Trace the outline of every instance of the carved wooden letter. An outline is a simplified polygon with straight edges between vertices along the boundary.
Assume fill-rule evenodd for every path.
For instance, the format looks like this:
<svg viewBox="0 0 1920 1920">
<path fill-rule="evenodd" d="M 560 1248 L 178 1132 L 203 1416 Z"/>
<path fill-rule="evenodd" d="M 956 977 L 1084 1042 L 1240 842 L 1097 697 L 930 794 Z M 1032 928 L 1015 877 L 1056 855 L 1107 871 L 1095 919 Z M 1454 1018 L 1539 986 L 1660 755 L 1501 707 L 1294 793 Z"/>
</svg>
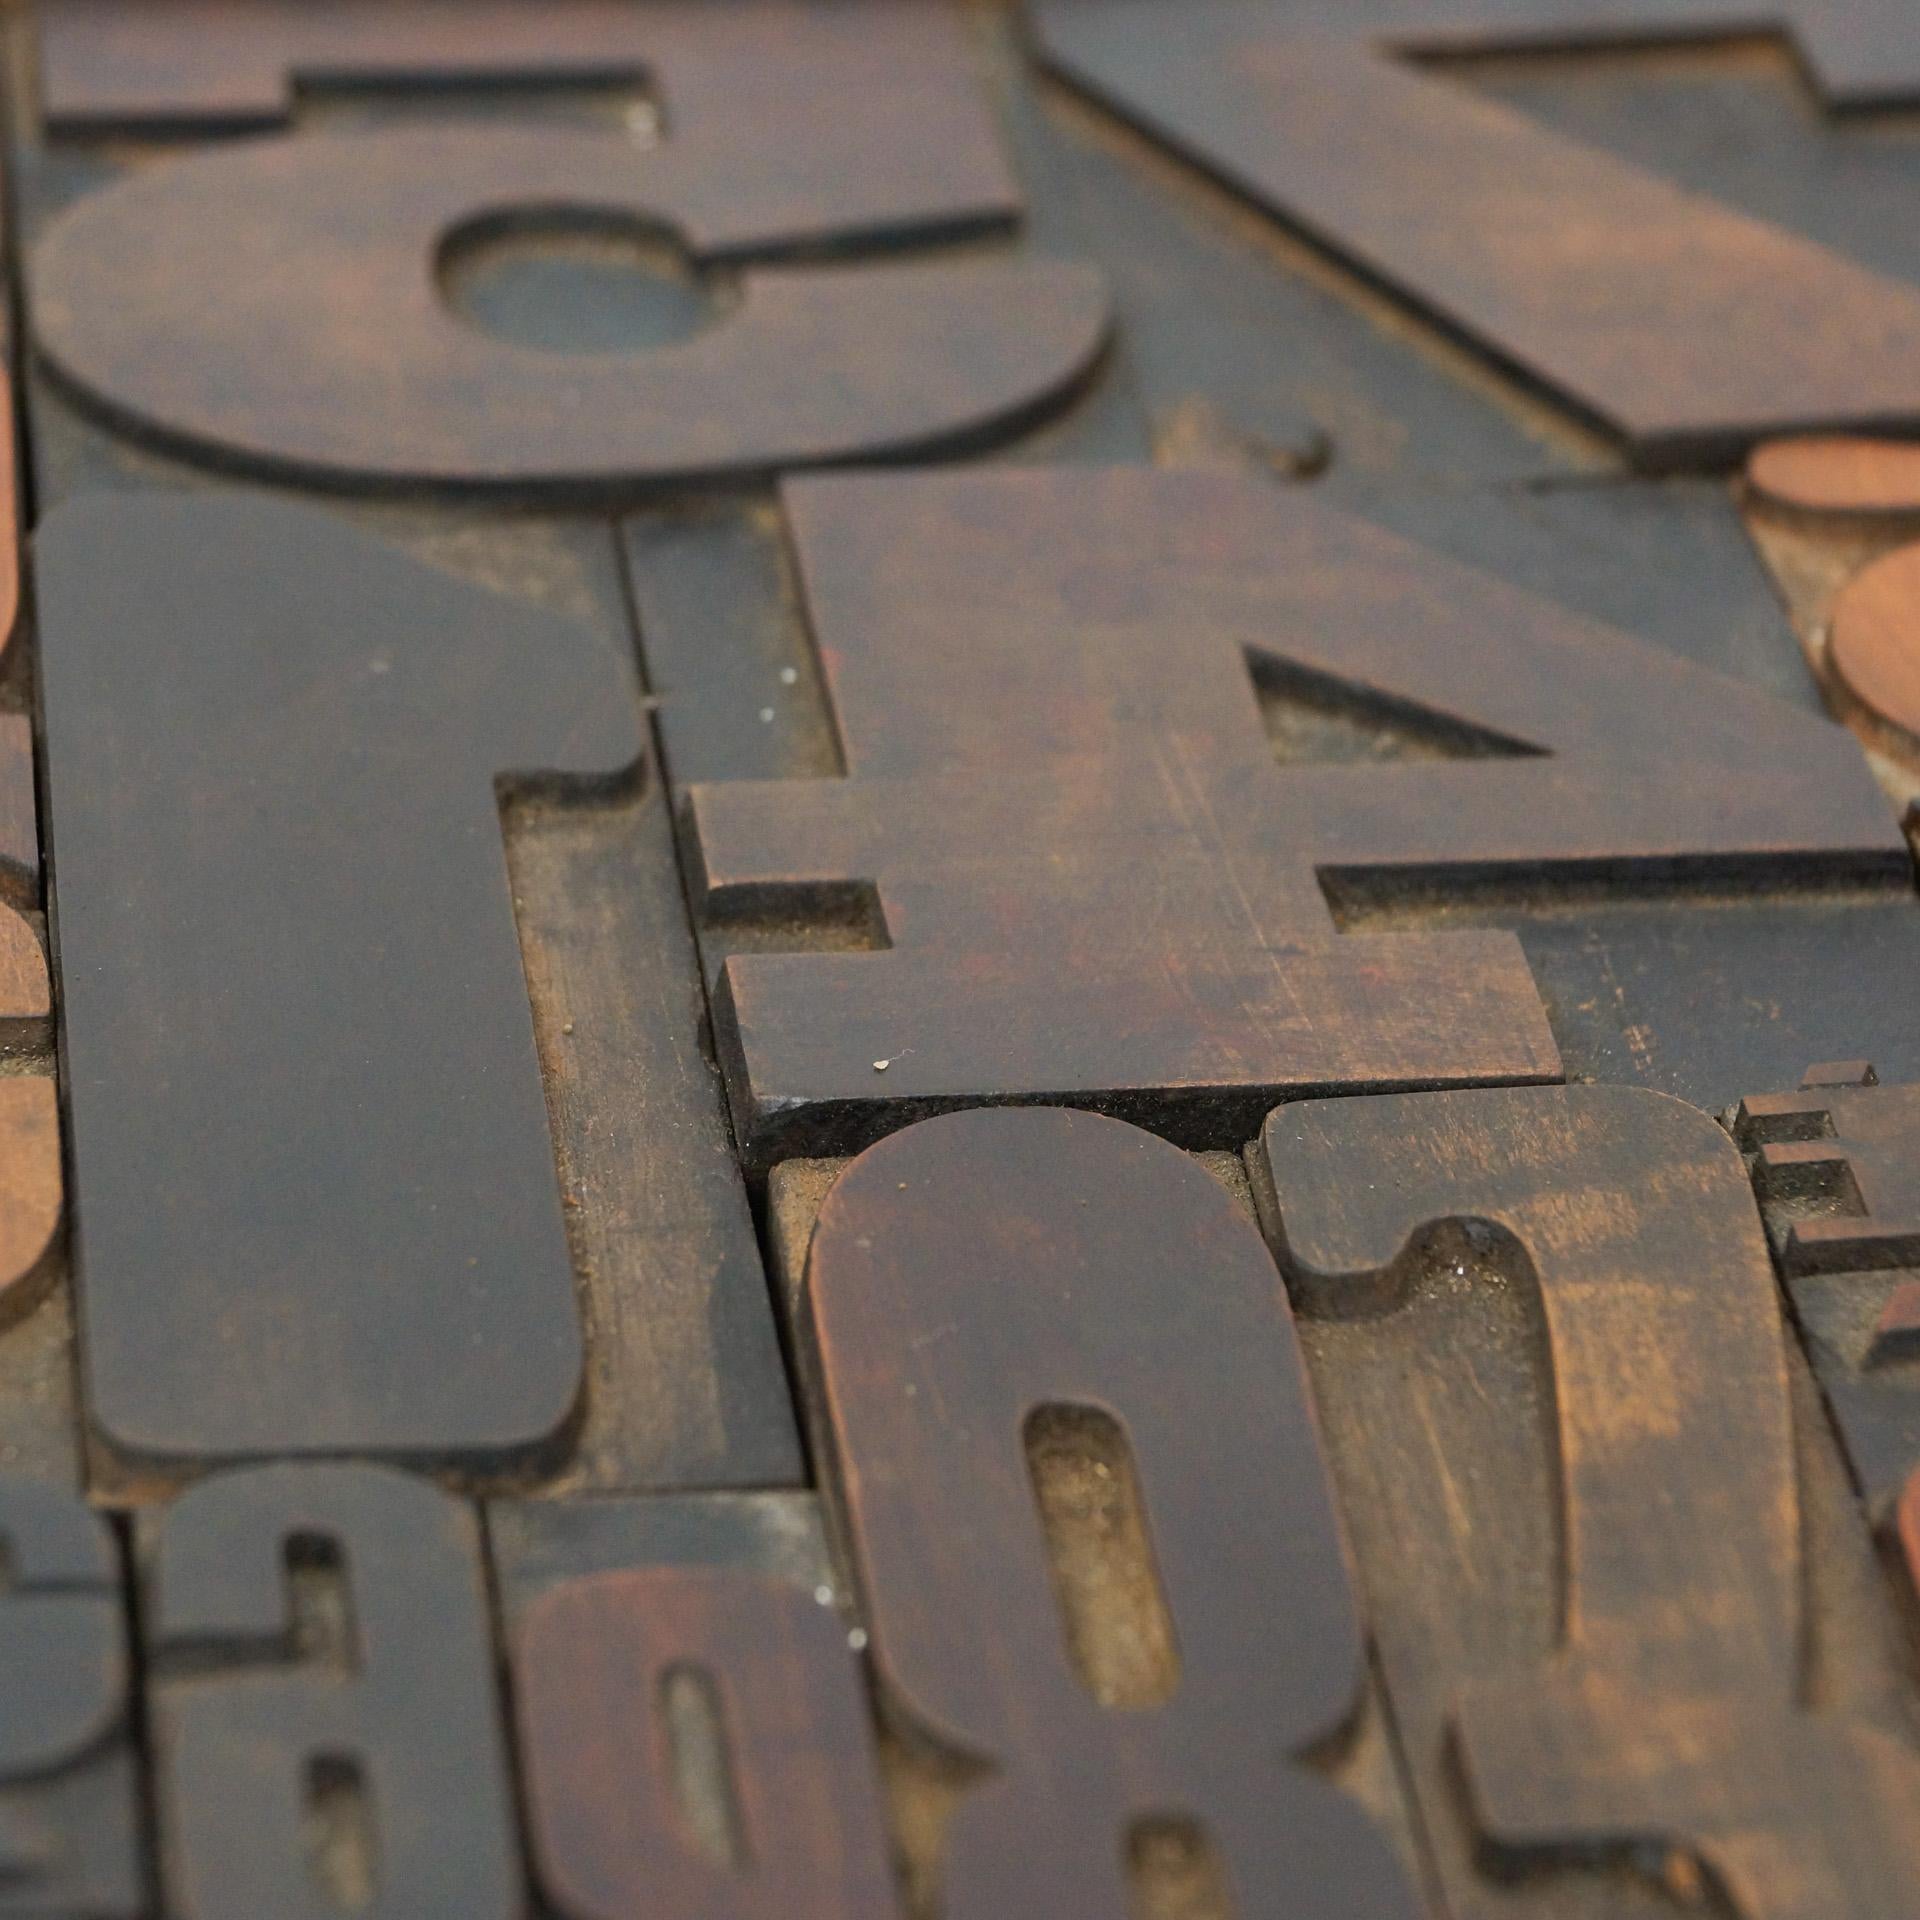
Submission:
<svg viewBox="0 0 1920 1920">
<path fill-rule="evenodd" d="M 516 1644 L 520 1728 L 528 1767 L 533 1833 L 543 1881 L 566 1920 L 635 1920 L 644 1913 L 701 1915 L 703 1920 L 888 1919 L 896 1912 L 867 1706 L 839 1616 L 799 1586 L 735 1572 L 663 1568 L 590 1576 L 564 1585 L 535 1603 Z"/>
<path fill-rule="evenodd" d="M 572 1411 L 581 1371 L 581 1335 L 495 799 L 495 780 L 520 770 L 606 776 L 634 760 L 639 745 L 629 672 L 594 635 L 453 581 L 320 514 L 267 501 L 101 495 L 57 511 L 38 538 L 43 675 L 87 1373 L 93 1417 L 118 1446 L 158 1458 L 349 1450 L 498 1466 L 548 1442 Z"/>
<path fill-rule="evenodd" d="M 181 1920 L 335 1920 L 343 1910 L 386 1920 L 459 1915 L 461 1920 L 518 1920 L 523 1911 L 476 1522 L 471 1509 L 422 1481 L 380 1468 L 316 1466 L 245 1470 L 201 1482 L 162 1515 L 148 1563 L 152 1717 L 168 1880 Z"/>
<path fill-rule="evenodd" d="M 1341 932 L 1327 896 L 1563 880 L 1907 872 L 1903 843 L 1855 745 L 1841 729 L 1294 495 L 1234 477 L 1118 470 L 804 480 L 784 490 L 802 583 L 847 765 L 845 780 L 695 785 L 690 796 L 701 902 L 718 943 L 730 916 L 826 907 L 863 882 L 878 892 L 886 951 L 735 954 L 717 985 L 717 1031 L 750 1155 L 859 1145 L 893 1109 L 993 1096 L 1101 1101 L 1201 1144 L 1237 1144 L 1273 1092 L 1554 1079 L 1561 1064 L 1516 938 L 1496 932 Z M 1379 765 L 1278 764 L 1256 701 L 1255 678 L 1424 729 L 1440 755 Z"/>
<path fill-rule="evenodd" d="M 1634 462 L 1651 468 L 1716 462 L 1768 433 L 1824 424 L 1881 424 L 1920 417 L 1920 291 L 1813 242 L 1561 136 L 1401 57 L 1438 46 L 1525 44 L 1753 28 L 1754 9 L 1708 0 L 1658 10 L 1601 1 L 1332 6 L 1321 0 L 1204 0 L 1183 9 L 1177 40 L 1153 0 L 1043 0 L 1039 25 L 1047 59 L 1066 77 L 1327 249 L 1621 438 Z M 1789 0 L 1775 11 L 1790 24 L 1804 15 L 1826 30 L 1836 87 L 1869 93 L 1887 85 L 1889 68 L 1847 61 L 1864 50 L 1905 59 L 1891 74 L 1910 91 L 1920 79 L 1920 42 L 1908 10 Z"/>
</svg>

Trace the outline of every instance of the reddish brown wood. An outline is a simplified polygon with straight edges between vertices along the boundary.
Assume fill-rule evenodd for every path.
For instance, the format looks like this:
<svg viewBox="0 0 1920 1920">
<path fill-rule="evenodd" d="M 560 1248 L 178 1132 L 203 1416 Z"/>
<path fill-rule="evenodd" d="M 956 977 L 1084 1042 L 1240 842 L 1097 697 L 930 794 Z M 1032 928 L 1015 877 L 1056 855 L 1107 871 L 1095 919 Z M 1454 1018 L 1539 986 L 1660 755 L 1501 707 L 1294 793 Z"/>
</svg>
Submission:
<svg viewBox="0 0 1920 1920">
<path fill-rule="evenodd" d="M 428 129 L 251 142 L 146 170 L 92 195 L 54 223 L 35 255 L 35 327 L 60 371 L 123 425 L 195 454 L 282 475 L 378 488 L 420 483 L 496 490 L 618 488 L 965 446 L 1026 420 L 1085 375 L 1105 342 L 1106 296 L 1098 274 L 1073 265 L 995 260 L 820 270 L 812 256 L 1007 225 L 1020 207 L 953 17 L 915 4 L 839 14 L 803 8 L 634 10 L 622 20 L 643 41 L 658 31 L 670 138 L 650 152 L 614 134 L 522 127 Z M 724 309 L 690 337 L 640 353 L 552 354 L 497 340 L 456 316 L 437 281 L 450 250 L 475 236 L 554 220 L 629 233 L 668 230 L 697 268 L 743 268 Z M 469 59 L 480 23 L 396 8 L 364 41 L 368 63 Z M 284 11 L 237 55 L 277 90 L 295 20 Z M 338 49 L 362 29 L 321 8 L 327 44 Z M 555 53 L 585 30 L 564 11 Z"/>
<path fill-rule="evenodd" d="M 1539 888 L 1578 878 L 1904 876 L 1908 860 L 1884 802 L 1844 731 L 1305 500 L 1235 477 L 1111 470 L 816 480 L 787 488 L 787 517 L 846 764 L 846 780 L 695 786 L 698 901 L 719 934 L 728 915 L 832 913 L 863 882 L 877 891 L 887 951 L 734 955 L 718 981 L 718 1032 L 750 1153 L 854 1141 L 928 1103 L 995 1096 L 1124 1102 L 1187 1137 L 1225 1145 L 1273 1091 L 1552 1079 L 1559 1062 L 1515 939 L 1499 932 L 1340 932 L 1327 895 L 1351 906 L 1484 884 Z M 1412 733 L 1428 754 L 1366 765 L 1277 764 L 1254 691 L 1257 678 L 1299 701 Z"/>
<path fill-rule="evenodd" d="M 20 550 L 21 536 L 15 456 L 16 426 L 11 381 L 0 371 L 0 661 L 4 659 L 17 627 L 20 601 Z"/>
<path fill-rule="evenodd" d="M 1807 436 L 1768 442 L 1756 448 L 1747 462 L 1746 479 L 1750 495 L 1766 505 L 1805 513 L 1853 517 L 1910 516 L 1920 512 L 1920 443 L 1839 436 Z"/>
<path fill-rule="evenodd" d="M 28 905 L 38 899 L 40 863 L 32 724 L 26 714 L 0 713 L 0 899 Z"/>
<path fill-rule="evenodd" d="M 64 1211 L 60 1126 L 54 1082 L 42 1077 L 0 1078 L 0 1318 L 30 1301 Z M 40 891 L 40 860 L 32 721 L 25 713 L 0 714 L 0 1034 L 15 1022 L 44 1022 L 51 1012 L 49 969 L 37 932 L 16 908 L 37 903 Z M 19 625 L 21 540 L 15 459 L 15 425 L 10 381 L 0 372 L 0 662 L 4 662 Z"/>
<path fill-rule="evenodd" d="M 1781 1254 L 1789 1273 L 1920 1266 L 1920 1085 L 1881 1086 L 1867 1066 L 1862 1079 L 1851 1085 L 1808 1077 L 1799 1093 L 1756 1096 L 1743 1101 L 1736 1120 L 1736 1137 L 1757 1155 L 1756 1177 L 1763 1199 L 1791 1200 L 1797 1196 L 1825 1199 L 1837 1207 L 1837 1216 L 1786 1219 L 1781 1236 Z"/>
<path fill-rule="evenodd" d="M 1721 461 L 1767 434 L 1824 426 L 1878 427 L 1920 417 L 1920 292 L 1819 245 L 1542 128 L 1530 118 L 1400 60 L 1407 48 L 1446 39 L 1446 11 L 1393 8 L 1375 33 L 1369 13 L 1334 26 L 1324 5 L 1250 7 L 1228 0 L 1184 6 L 1178 39 L 1169 38 L 1157 0 L 1048 0 L 1038 15 L 1044 55 L 1059 72 L 1273 214 L 1621 439 L 1636 464 L 1661 468 Z M 1596 37 L 1630 38 L 1615 7 L 1557 8 L 1562 33 L 1584 17 Z"/>
<path fill-rule="evenodd" d="M 1162 1142 L 1099 1115 L 1031 1110 L 955 1114 L 918 1125 L 870 1150 L 842 1175 L 819 1212 L 804 1282 L 837 1481 L 881 1680 L 911 1727 L 994 1768 L 962 1801 L 949 1832 L 944 1911 L 952 1919 L 1129 1912 L 1125 1853 L 1145 1825 L 1184 1819 L 1205 1832 L 1242 1914 L 1341 1912 L 1382 1920 L 1418 1910 L 1391 1852 L 1355 1805 L 1294 1756 L 1332 1737 L 1352 1715 L 1361 1671 L 1361 1639 L 1283 1292 L 1254 1226 L 1206 1171 Z M 1129 1643 L 1133 1683 L 1102 1700 L 1095 1627 L 1075 1614 L 1036 1520 L 1035 1420 L 1094 1420 L 1123 1438 L 1125 1458 L 1093 1467 L 1136 1486 L 1152 1588 L 1168 1654 L 1156 1665 Z"/>
<path fill-rule="evenodd" d="M 1920 748 L 1920 546 L 1908 546 L 1884 556 L 1848 582 L 1834 601 L 1830 619 L 1829 665 L 1844 703 L 1863 710 L 1868 721 L 1889 729 L 1909 748 Z"/>
<path fill-rule="evenodd" d="M 1920 592 L 1920 547 L 1902 547 L 1873 561 L 1841 588 L 1829 608 L 1827 664 L 1831 698 L 1870 741 L 1897 754 L 1920 752 L 1920 619 L 1915 612 L 1915 595 Z M 1749 493 L 1763 505 L 1854 522 L 1905 520 L 1920 516 L 1920 443 L 1853 438 L 1811 438 L 1776 442 L 1757 449 L 1748 464 Z"/>
<path fill-rule="evenodd" d="M 1736 1149 L 1704 1113 L 1640 1090 L 1582 1086 L 1301 1103 L 1274 1114 L 1262 1143 L 1284 1262 L 1305 1287 L 1376 1313 L 1434 1271 L 1426 1250 L 1442 1230 L 1466 1235 L 1461 1260 L 1494 1260 L 1514 1285 L 1537 1290 L 1550 1370 L 1545 1400 L 1561 1501 L 1559 1644 L 1543 1665 L 1458 1675 L 1451 1724 L 1466 1790 L 1491 1859 L 1517 1869 L 1630 1846 L 1695 1857 L 1740 1920 L 1840 1920 L 1902 1913 L 1920 1863 L 1920 1761 L 1882 1732 L 1810 1712 L 1804 1666 L 1801 1520 L 1784 1334 L 1765 1246 Z M 1426 1673 L 1399 1675 L 1388 1645 L 1388 1682 L 1431 1697 L 1445 1688 Z"/>
<path fill-rule="evenodd" d="M 563 1920 L 624 1920 L 646 1913 L 702 1915 L 707 1920 L 789 1920 L 792 1915 L 884 1920 L 896 1912 L 867 1705 L 839 1615 L 801 1587 L 742 1572 L 665 1567 L 585 1577 L 556 1588 L 529 1609 L 516 1641 L 514 1666 L 535 1853 L 545 1890 Z M 683 1778 L 669 1730 L 668 1687 L 677 1680 L 697 1687 L 716 1713 L 719 1781 L 705 1781 L 707 1839 L 725 1845 L 721 1859 L 702 1847 L 690 1804 L 704 1784 Z"/>
<path fill-rule="evenodd" d="M 1879 1519 L 1900 1499 L 1920 1457 L 1920 1380 L 1913 1363 L 1920 1350 L 1920 1284 L 1911 1271 L 1920 1264 L 1920 1086 L 1881 1085 L 1871 1062 L 1856 1060 L 1811 1067 L 1797 1092 L 1749 1097 L 1734 1115 L 1734 1136 L 1750 1156 L 1756 1187 L 1814 1369 L 1870 1513 Z"/>
<path fill-rule="evenodd" d="M 1908 1281 L 1900 1284 L 1889 1299 L 1875 1324 L 1867 1355 L 1867 1364 L 1871 1366 L 1920 1357 L 1920 1281 Z"/>
</svg>

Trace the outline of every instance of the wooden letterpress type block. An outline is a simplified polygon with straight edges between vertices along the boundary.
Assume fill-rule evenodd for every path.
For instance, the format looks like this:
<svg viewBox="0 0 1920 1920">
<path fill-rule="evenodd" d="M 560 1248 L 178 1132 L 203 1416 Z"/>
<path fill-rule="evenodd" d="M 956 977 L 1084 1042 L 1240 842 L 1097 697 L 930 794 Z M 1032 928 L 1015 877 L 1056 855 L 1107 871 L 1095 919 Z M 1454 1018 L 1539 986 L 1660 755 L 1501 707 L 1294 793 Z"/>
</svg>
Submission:
<svg viewBox="0 0 1920 1920">
<path fill-rule="evenodd" d="M 1744 1920 L 1897 1914 L 1920 1852 L 1920 1759 L 1883 1725 L 1811 1699 L 1817 1574 L 1807 1544 L 1831 1532 L 1806 1490 L 1807 1433 L 1769 1260 L 1737 1152 L 1707 1114 L 1631 1088 L 1506 1089 L 1301 1103 L 1273 1115 L 1259 1150 L 1255 1181 L 1318 1358 L 1313 1375 L 1356 1530 L 1379 1654 L 1449 1899 L 1462 1912 L 1638 1912 L 1650 1896 L 1708 1889 Z M 1584 1861 L 1593 1882 L 1535 1910 L 1502 1890 L 1517 1875 Z"/>
<path fill-rule="evenodd" d="M 1209 1172 L 1164 1143 L 1103 1116 L 1040 1110 L 960 1113 L 924 1122 L 870 1149 L 843 1173 L 822 1204 L 806 1265 L 803 1336 L 814 1350 L 825 1449 L 884 1703 L 906 1737 L 949 1757 L 951 1806 L 938 1876 L 942 1909 L 957 1920 L 1014 1912 L 1118 1911 L 1177 1882 L 1243 1913 L 1319 1909 L 1411 1916 L 1419 1907 L 1394 1846 L 1328 1772 L 1351 1730 L 1362 1682 L 1360 1627 L 1279 1279 L 1249 1217 Z"/>
<path fill-rule="evenodd" d="M 149 1698 L 167 1910 L 187 1920 L 329 1920 L 343 1910 L 396 1920 L 455 1913 L 467 1920 L 519 1920 L 525 1906 L 477 1523 L 472 1507 L 415 1478 L 383 1468 L 345 1464 L 243 1469 L 200 1482 L 164 1511 L 143 1519 Z"/>
</svg>

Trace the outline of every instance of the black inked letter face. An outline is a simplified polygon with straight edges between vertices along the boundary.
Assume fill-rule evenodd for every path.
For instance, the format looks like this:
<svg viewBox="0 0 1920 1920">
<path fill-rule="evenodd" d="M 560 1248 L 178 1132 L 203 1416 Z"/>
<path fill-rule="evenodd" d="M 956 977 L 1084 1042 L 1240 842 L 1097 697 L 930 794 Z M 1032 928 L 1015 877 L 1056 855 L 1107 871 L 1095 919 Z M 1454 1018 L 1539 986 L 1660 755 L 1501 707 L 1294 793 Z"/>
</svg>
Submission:
<svg viewBox="0 0 1920 1920">
<path fill-rule="evenodd" d="M 524 1913 L 476 1515 L 468 1505 L 407 1474 L 353 1464 L 248 1469 L 203 1480 L 153 1520 L 143 1567 L 154 1752 L 172 1911 L 185 1920 L 335 1920 L 346 1911 L 370 1920 L 519 1920 Z"/>
<path fill-rule="evenodd" d="M 95 1422 L 116 1447 L 157 1460 L 349 1450 L 497 1468 L 541 1447 L 567 1421 L 579 1389 L 581 1336 L 494 788 L 509 774 L 615 775 L 640 750 L 630 674 L 595 635 L 452 581 L 313 511 L 254 501 L 113 496 L 62 508 L 38 540 L 42 662 L 77 1205 L 87 1382 Z"/>
</svg>

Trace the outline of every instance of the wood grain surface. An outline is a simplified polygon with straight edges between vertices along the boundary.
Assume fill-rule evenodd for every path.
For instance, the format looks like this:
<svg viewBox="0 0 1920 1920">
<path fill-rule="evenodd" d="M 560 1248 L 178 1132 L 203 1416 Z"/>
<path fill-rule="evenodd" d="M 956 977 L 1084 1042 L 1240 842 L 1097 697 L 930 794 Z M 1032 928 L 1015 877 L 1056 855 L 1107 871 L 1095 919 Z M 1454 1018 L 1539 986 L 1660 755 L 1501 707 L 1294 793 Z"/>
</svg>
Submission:
<svg viewBox="0 0 1920 1920">
<path fill-rule="evenodd" d="M 423 1480 L 364 1464 L 258 1467 L 202 1481 L 150 1524 L 143 1557 L 148 1684 L 167 1884 L 181 1920 L 255 1920 L 269 1912 L 295 1920 L 330 1920 L 344 1910 L 390 1920 L 438 1913 L 501 1920 L 524 1913 L 476 1513 Z"/>
<path fill-rule="evenodd" d="M 883 1692 L 907 1725 L 974 1771 L 947 1834 L 944 1910 L 956 1920 L 1013 1912 L 1123 1912 L 1156 1846 L 1182 1843 L 1206 1855 L 1240 1911 L 1414 1915 L 1419 1907 L 1390 1846 L 1307 1756 L 1337 1741 L 1361 1686 L 1361 1643 L 1344 1556 L 1278 1278 L 1252 1224 L 1208 1173 L 1163 1143 L 1100 1115 L 1045 1111 L 959 1113 L 922 1123 L 868 1151 L 838 1179 L 815 1225 L 804 1285 L 837 1492 Z M 1206 1421 L 1200 1423 L 1181 1383 L 1206 1378 Z"/>
<path fill-rule="evenodd" d="M 575 1289 L 501 840 L 495 782 L 522 771 L 609 778 L 639 747 L 629 675 L 589 632 L 463 586 L 314 512 L 273 503 L 103 496 L 55 516 L 37 542 L 53 832 L 63 869 L 58 916 L 91 1413 L 113 1445 L 150 1460 L 362 1450 L 497 1470 L 549 1446 L 574 1414 L 583 1366 Z"/>
<path fill-rule="evenodd" d="M 629 82 L 675 96 L 675 121 L 726 120 L 735 140 L 788 146 L 795 170 L 810 168 L 874 113 L 918 129 L 922 139 L 888 154 L 941 208 L 960 198 L 1005 202 L 1014 193 L 970 83 L 964 40 L 953 11 L 925 0 L 899 0 L 883 9 L 759 0 L 727 7 L 723 22 L 698 0 L 558 0 L 532 8 L 518 0 L 172 0 L 162 11 L 112 0 L 50 0 L 40 11 L 41 98 L 48 123 L 59 133 L 234 129 L 276 124 L 291 118 L 300 91 L 361 86 L 399 92 Z M 869 182 L 869 190 L 894 198 L 906 187 L 900 172 Z M 830 96 L 835 115 L 807 111 Z"/>
<path fill-rule="evenodd" d="M 843 1147 L 940 1102 L 1015 1096 L 1114 1103 L 1202 1145 L 1243 1138 L 1255 1099 L 1285 1089 L 1554 1079 L 1560 1061 L 1510 934 L 1342 929 L 1378 902 L 1601 879 L 1620 885 L 1904 874 L 1904 848 L 1855 746 L 1840 729 L 1316 504 L 1230 475 L 1115 472 L 796 481 L 784 496 L 845 778 L 694 785 L 687 802 L 710 950 L 724 951 L 729 919 L 774 923 L 762 944 L 806 946 L 808 922 L 839 931 L 864 907 L 866 951 L 735 953 L 718 972 L 716 1025 L 749 1155 Z M 1270 685 L 1313 712 L 1411 736 L 1417 749 L 1376 767 L 1363 747 L 1342 765 L 1269 738 L 1257 692 Z"/>
<path fill-rule="evenodd" d="M 1796 1093 L 1755 1096 L 1742 1103 L 1735 1125 L 1736 1138 L 1757 1153 L 1756 1173 L 1763 1202 L 1773 1201 L 1781 1218 L 1780 1254 L 1790 1273 L 1920 1266 L 1920 1086 L 1881 1085 L 1870 1062 L 1847 1062 L 1811 1069 Z M 1833 1203 L 1816 1217 L 1794 1217 L 1794 1201 Z"/>
<path fill-rule="evenodd" d="M 896 1912 L 869 1717 L 856 1663 L 837 1614 L 799 1586 L 733 1571 L 658 1568 L 587 1576 L 548 1592 L 526 1613 L 515 1646 L 520 1734 L 528 1765 L 535 1853 L 548 1894 L 565 1920 L 619 1920 L 648 1906 L 727 1920 L 768 1920 L 797 1913 L 880 1920 Z M 702 1774 L 716 1776 L 719 1791 L 702 1794 Z"/>
<path fill-rule="evenodd" d="M 809 270 L 821 255 L 931 241 L 1009 224 L 1020 208 L 949 14 L 914 4 L 880 10 L 877 21 L 798 8 L 754 9 L 743 24 L 698 6 L 667 12 L 660 74 L 673 114 L 673 139 L 652 152 L 621 136 L 560 128 L 455 126 L 229 145 L 137 174 L 86 199 L 42 234 L 35 252 L 35 323 L 41 347 L 94 402 L 161 443 L 277 476 L 387 489 L 427 483 L 457 491 L 601 493 L 875 456 L 944 452 L 1003 434 L 1075 387 L 1104 344 L 1107 306 L 1098 274 L 1069 263 L 988 260 L 873 264 L 856 273 Z M 641 352 L 561 356 L 528 351 L 462 322 L 443 295 L 449 264 L 466 244 L 540 224 L 667 239 L 696 273 L 726 268 L 732 277 L 687 337 Z M 362 51 L 374 68 L 409 62 L 394 42 L 432 46 L 464 70 L 469 31 L 449 42 L 446 16 L 394 10 Z M 202 40 L 279 81 L 283 39 L 306 34 L 282 9 L 255 41 Z M 316 44 L 351 46 L 360 34 L 341 9 L 315 16 Z M 235 251 L 257 267 L 210 305 L 203 290 Z M 589 16 L 563 12 L 548 54 L 566 68 L 565 32 Z M 624 17 L 625 41 L 646 26 L 637 11 Z"/>
<path fill-rule="evenodd" d="M 1920 93 L 1920 27 L 1908 9 L 1886 0 L 1695 0 L 1249 0 L 1242 11 L 1250 22 L 1314 38 L 1341 37 L 1427 59 L 1565 54 L 1593 57 L 1667 47 L 1735 45 L 1759 37 L 1778 36 L 1789 44 L 1822 104 L 1835 111 L 1907 103 Z M 1097 16 L 1112 0 L 1058 0 Z"/>
<path fill-rule="evenodd" d="M 1276 7 L 1212 0 L 1185 10 L 1179 43 L 1169 45 L 1148 0 L 1049 0 L 1037 13 L 1045 56 L 1058 72 L 1373 280 L 1387 285 L 1499 363 L 1515 368 L 1622 441 L 1635 465 L 1656 469 L 1721 462 L 1767 434 L 1829 426 L 1883 426 L 1920 417 L 1912 370 L 1920 326 L 1920 294 L 1835 252 L 1541 128 L 1522 116 L 1393 58 L 1392 39 L 1338 38 Z"/>
</svg>

